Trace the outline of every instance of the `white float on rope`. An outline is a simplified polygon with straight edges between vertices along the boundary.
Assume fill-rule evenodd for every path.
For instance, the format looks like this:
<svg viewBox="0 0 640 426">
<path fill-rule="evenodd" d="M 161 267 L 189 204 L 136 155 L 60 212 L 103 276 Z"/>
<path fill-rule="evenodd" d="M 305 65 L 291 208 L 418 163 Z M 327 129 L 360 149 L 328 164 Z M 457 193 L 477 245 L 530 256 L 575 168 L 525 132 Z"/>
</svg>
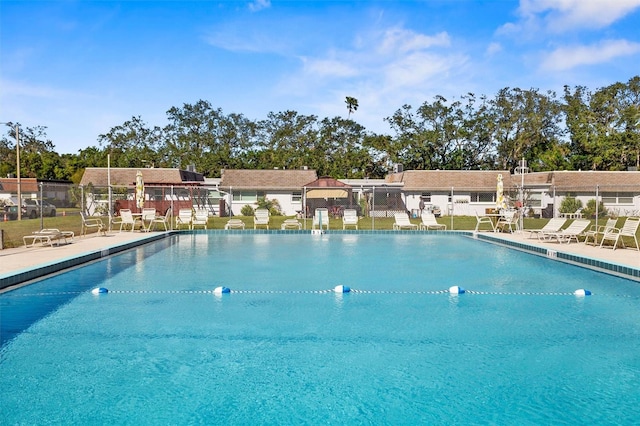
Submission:
<svg viewBox="0 0 640 426">
<path fill-rule="evenodd" d="M 584 289 L 578 289 L 574 291 L 574 295 L 577 296 L 589 296 L 592 294 L 591 291 Z"/>
<path fill-rule="evenodd" d="M 453 286 L 449 288 L 449 293 L 452 294 L 463 294 L 465 293 L 465 289 L 461 287 L 457 286 Z"/>
<path fill-rule="evenodd" d="M 108 290 L 109 289 L 100 287 L 101 288 L 95 288 L 90 292 L 95 295 L 96 295 L 104 293 L 108 293 Z"/>
<path fill-rule="evenodd" d="M 337 293 L 348 293 L 351 291 L 349 286 L 339 285 L 334 288 L 334 292 Z"/>
</svg>

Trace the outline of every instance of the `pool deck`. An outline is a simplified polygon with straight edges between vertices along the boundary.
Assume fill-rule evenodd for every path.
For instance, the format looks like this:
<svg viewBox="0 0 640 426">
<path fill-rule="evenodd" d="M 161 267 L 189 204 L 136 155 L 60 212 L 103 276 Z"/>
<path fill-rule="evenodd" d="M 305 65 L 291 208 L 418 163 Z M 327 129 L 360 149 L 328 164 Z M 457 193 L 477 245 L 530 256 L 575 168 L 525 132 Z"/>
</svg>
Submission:
<svg viewBox="0 0 640 426">
<path fill-rule="evenodd" d="M 113 232 L 105 236 L 93 234 L 88 236 L 74 238 L 72 242 L 58 246 L 42 246 L 37 244 L 33 247 L 23 247 L 0 250 L 0 289 L 33 279 L 110 255 L 156 240 L 167 237 L 172 232 L 154 232 L 150 233 L 130 232 Z M 528 233 L 503 233 L 479 232 L 478 238 L 554 259 L 589 267 L 640 281 L 640 252 L 634 249 L 620 249 L 600 248 L 580 243 L 560 244 L 556 242 L 541 242 L 536 238 L 528 238 Z M 329 231 L 339 234 L 344 232 L 338 231 Z M 417 231 L 400 231 L 406 233 Z"/>
</svg>

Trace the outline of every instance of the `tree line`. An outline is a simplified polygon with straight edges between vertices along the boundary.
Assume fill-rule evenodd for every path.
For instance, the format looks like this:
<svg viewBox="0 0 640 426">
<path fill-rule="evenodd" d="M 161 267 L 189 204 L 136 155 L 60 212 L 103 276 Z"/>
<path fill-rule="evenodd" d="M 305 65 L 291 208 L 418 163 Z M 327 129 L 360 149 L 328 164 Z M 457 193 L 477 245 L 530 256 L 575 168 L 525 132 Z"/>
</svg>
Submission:
<svg viewBox="0 0 640 426">
<path fill-rule="evenodd" d="M 635 76 L 625 83 L 617 83 L 592 91 L 583 86 L 565 87 L 561 98 L 555 92 L 536 89 L 503 88 L 492 98 L 469 93 L 451 101 L 440 95 L 418 107 L 404 105 L 385 119 L 391 130 L 390 134 L 379 134 L 368 131 L 354 120 L 358 106 L 357 98 L 346 97 L 348 117 L 321 118 L 292 111 L 270 112 L 265 119 L 253 121 L 238 113 L 226 114 L 205 100 L 167 110 L 168 125 L 162 127 L 149 125 L 138 115 L 98 136 L 97 145 L 82 149 L 76 154 L 57 154 L 52 141 L 47 138 L 45 127 L 21 128 L 21 176 L 79 181 L 85 167 L 106 167 L 109 153 L 112 167 L 185 167 L 192 165 L 207 177 L 219 177 L 223 168 L 262 169 L 293 169 L 305 166 L 317 170 L 319 175 L 340 178 L 383 178 L 397 162 L 412 170 L 514 169 L 524 157 L 532 171 L 559 170 L 626 170 L 631 167 L 640 168 L 640 76 Z M 14 129 L 12 125 L 0 142 L 0 176 L 15 174 L 16 157 Z"/>
</svg>

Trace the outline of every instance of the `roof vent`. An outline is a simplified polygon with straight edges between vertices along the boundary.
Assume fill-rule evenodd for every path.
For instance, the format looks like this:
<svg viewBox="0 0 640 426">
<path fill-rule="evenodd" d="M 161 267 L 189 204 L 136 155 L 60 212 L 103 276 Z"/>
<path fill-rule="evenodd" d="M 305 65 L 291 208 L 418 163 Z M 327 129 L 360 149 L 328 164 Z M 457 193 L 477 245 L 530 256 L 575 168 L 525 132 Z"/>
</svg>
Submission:
<svg viewBox="0 0 640 426">
<path fill-rule="evenodd" d="M 187 166 L 187 171 L 191 172 L 195 172 L 196 170 L 195 164 L 190 164 L 188 165 Z"/>
<path fill-rule="evenodd" d="M 399 173 L 403 172 L 403 165 L 401 164 L 394 164 L 393 171 L 394 169 L 394 173 Z"/>
</svg>

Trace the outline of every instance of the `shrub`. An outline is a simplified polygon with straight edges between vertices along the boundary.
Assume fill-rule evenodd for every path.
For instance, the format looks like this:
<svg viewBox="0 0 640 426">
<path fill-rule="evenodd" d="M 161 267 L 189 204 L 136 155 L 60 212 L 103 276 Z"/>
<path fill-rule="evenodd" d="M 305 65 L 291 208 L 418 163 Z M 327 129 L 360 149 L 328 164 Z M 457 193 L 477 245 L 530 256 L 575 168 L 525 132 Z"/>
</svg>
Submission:
<svg viewBox="0 0 640 426">
<path fill-rule="evenodd" d="M 596 218 L 596 199 L 592 199 L 587 202 L 586 206 L 582 212 L 584 217 L 590 219 Z M 607 210 L 604 205 L 602 201 L 598 204 L 598 218 L 601 218 L 607 216 Z"/>
<path fill-rule="evenodd" d="M 250 205 L 246 205 L 241 208 L 241 215 L 246 216 L 253 216 L 254 214 L 254 210 Z"/>
<path fill-rule="evenodd" d="M 581 200 L 577 199 L 573 196 L 567 195 L 563 200 L 560 206 L 559 211 L 561 213 L 575 213 L 578 209 L 582 208 L 582 204 Z"/>
<path fill-rule="evenodd" d="M 257 204 L 259 209 L 265 209 L 269 210 L 271 216 L 281 216 L 282 214 L 281 207 L 278 200 L 269 200 L 264 197 L 258 199 Z"/>
</svg>

